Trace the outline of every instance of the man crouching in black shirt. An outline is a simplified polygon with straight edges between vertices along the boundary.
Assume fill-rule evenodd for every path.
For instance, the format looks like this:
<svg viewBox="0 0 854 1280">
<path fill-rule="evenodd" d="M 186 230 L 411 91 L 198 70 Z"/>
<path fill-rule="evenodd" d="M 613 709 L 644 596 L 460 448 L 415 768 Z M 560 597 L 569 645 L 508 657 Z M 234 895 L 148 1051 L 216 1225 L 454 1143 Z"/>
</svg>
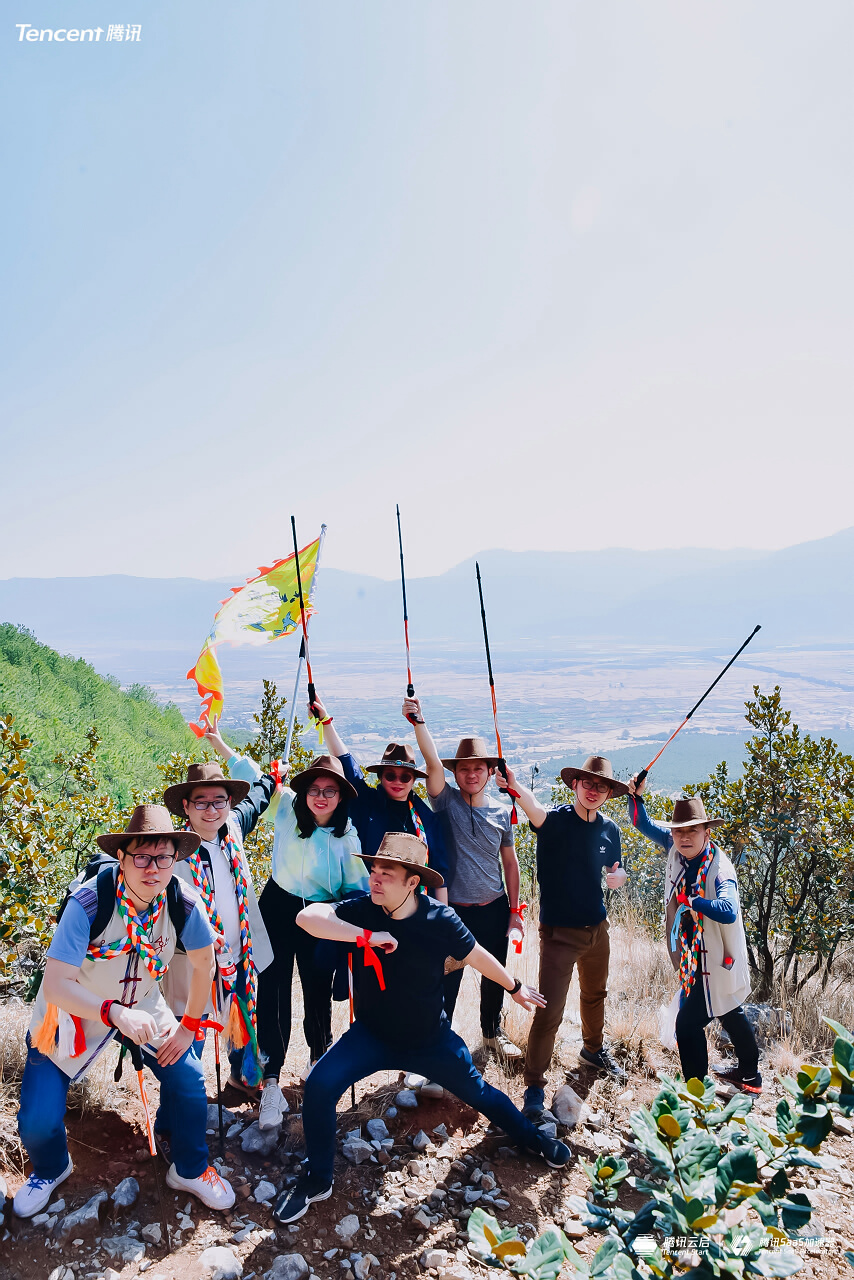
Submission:
<svg viewBox="0 0 854 1280">
<path fill-rule="evenodd" d="M 355 1021 L 348 1031 L 321 1057 L 306 1080 L 303 1117 L 309 1172 L 301 1176 L 293 1190 L 281 1193 L 272 1214 L 283 1225 L 301 1219 L 312 1202 L 327 1199 L 332 1191 L 337 1101 L 351 1084 L 381 1070 L 405 1070 L 435 1081 L 486 1116 L 520 1146 L 541 1155 L 551 1167 L 562 1167 L 571 1157 L 567 1145 L 544 1135 L 515 1107 L 507 1095 L 486 1083 L 475 1067 L 464 1041 L 452 1031 L 443 1009 L 443 969 L 448 956 L 468 964 L 509 991 L 516 1002 L 528 1010 L 546 1005 L 541 995 L 510 976 L 505 968 L 478 944 L 454 911 L 418 890 L 443 886 L 442 877 L 426 864 L 427 848 L 418 837 L 401 833 L 386 833 L 374 858 L 364 857 L 370 868 L 370 895 L 333 903 L 313 903 L 298 914 L 297 923 L 313 936 L 346 942 L 363 961 L 354 956 Z"/>
</svg>

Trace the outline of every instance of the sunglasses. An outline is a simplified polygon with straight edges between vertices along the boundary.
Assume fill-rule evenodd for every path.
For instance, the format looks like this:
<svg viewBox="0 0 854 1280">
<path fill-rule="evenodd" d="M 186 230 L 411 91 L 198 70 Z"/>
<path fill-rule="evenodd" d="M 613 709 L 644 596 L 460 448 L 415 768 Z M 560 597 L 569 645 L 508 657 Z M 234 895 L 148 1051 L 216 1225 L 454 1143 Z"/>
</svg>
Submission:
<svg viewBox="0 0 854 1280">
<path fill-rule="evenodd" d="M 307 789 L 307 795 L 315 798 L 322 797 L 328 800 L 338 797 L 340 793 L 338 787 L 331 787 L 321 788 L 317 786 L 312 786 Z"/>
<path fill-rule="evenodd" d="M 220 812 L 227 808 L 230 800 L 226 799 L 219 799 L 208 801 L 191 801 L 192 807 L 198 812 L 202 812 L 208 809 L 212 809 L 218 812 Z"/>
<path fill-rule="evenodd" d="M 382 776 L 392 782 L 396 782 L 406 783 L 414 780 L 414 774 L 406 770 L 399 770 L 392 768 L 384 768 Z"/>
<path fill-rule="evenodd" d="M 153 865 L 162 870 L 170 868 L 176 860 L 176 854 L 172 853 L 166 853 L 149 855 L 142 853 L 136 853 L 131 855 L 134 866 L 138 869 L 147 870 Z"/>
</svg>

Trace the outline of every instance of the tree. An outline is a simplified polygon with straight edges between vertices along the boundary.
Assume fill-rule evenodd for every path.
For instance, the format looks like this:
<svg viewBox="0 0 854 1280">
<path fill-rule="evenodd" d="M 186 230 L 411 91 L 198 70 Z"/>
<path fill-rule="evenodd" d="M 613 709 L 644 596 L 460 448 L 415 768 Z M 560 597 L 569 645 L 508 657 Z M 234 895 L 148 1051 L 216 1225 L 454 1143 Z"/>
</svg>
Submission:
<svg viewBox="0 0 854 1280">
<path fill-rule="evenodd" d="M 833 740 L 802 734 L 783 705 L 779 685 L 767 696 L 754 686 L 754 700 L 746 702 L 746 721 L 758 732 L 746 743 L 748 756 L 742 775 L 731 780 L 724 761 L 706 783 L 685 790 L 702 796 L 708 811 L 727 820 L 718 835 L 740 868 L 740 893 L 755 993 L 760 1001 L 770 998 L 776 976 L 786 978 L 797 990 L 818 973 L 826 986 L 841 944 L 854 934 L 854 759 L 841 752 Z"/>
</svg>

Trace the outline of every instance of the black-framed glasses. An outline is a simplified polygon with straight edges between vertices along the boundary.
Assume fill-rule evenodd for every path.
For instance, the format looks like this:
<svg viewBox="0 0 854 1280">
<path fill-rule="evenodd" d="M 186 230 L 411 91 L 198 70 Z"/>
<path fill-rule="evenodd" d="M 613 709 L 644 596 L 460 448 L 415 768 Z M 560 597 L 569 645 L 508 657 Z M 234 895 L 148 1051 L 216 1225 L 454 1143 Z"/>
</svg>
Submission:
<svg viewBox="0 0 854 1280">
<path fill-rule="evenodd" d="M 164 870 L 172 867 L 176 860 L 176 853 L 147 854 L 143 853 L 135 853 L 131 855 L 134 865 L 137 869 L 146 870 L 150 868 L 153 863 L 159 869 Z"/>
<path fill-rule="evenodd" d="M 316 786 L 308 787 L 307 795 L 315 798 L 322 797 L 328 800 L 338 797 L 340 793 L 338 787 L 331 787 L 321 788 Z"/>
<path fill-rule="evenodd" d="M 190 802 L 193 808 L 198 812 L 202 812 L 208 809 L 212 809 L 218 812 L 225 810 L 229 804 L 229 800 L 227 798 L 208 801 L 195 800 Z"/>
</svg>

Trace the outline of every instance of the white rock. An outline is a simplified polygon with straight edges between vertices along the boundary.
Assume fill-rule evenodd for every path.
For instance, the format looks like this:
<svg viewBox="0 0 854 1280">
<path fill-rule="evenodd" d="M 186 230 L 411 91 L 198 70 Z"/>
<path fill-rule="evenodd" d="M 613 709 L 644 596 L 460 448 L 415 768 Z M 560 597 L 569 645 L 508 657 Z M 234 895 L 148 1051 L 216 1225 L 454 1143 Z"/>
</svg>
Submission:
<svg viewBox="0 0 854 1280">
<path fill-rule="evenodd" d="M 208 1103 L 207 1107 L 206 1122 L 206 1131 L 213 1130 L 217 1132 L 219 1127 L 218 1108 L 217 1104 L 213 1103 Z M 233 1124 L 239 1118 L 232 1112 L 223 1106 L 223 1124 L 226 1129 Z"/>
<path fill-rule="evenodd" d="M 260 1204 L 267 1203 L 275 1197 L 276 1193 L 276 1187 L 266 1179 L 262 1179 L 256 1186 L 253 1199 Z"/>
<path fill-rule="evenodd" d="M 296 1253 L 287 1253 L 276 1256 L 270 1270 L 265 1273 L 264 1280 L 304 1280 L 309 1274 L 310 1268 L 303 1255 Z"/>
<path fill-rule="evenodd" d="M 65 1210 L 66 1204 L 64 1198 L 60 1198 L 49 1205 L 49 1212 L 52 1214 L 57 1214 L 61 1213 Z"/>
<path fill-rule="evenodd" d="M 563 1230 L 569 1239 L 581 1239 L 588 1234 L 588 1229 L 581 1221 L 570 1218 L 564 1224 Z"/>
<path fill-rule="evenodd" d="M 415 1093 L 410 1089 L 403 1089 L 397 1093 L 394 1100 L 397 1107 L 401 1107 L 405 1109 L 411 1109 L 418 1106 L 418 1099 Z M 390 1114 L 389 1109 L 385 1114 Z"/>
<path fill-rule="evenodd" d="M 356 1280 L 366 1280 L 373 1266 L 379 1266 L 378 1260 L 371 1254 L 366 1254 L 357 1259 L 353 1267 Z"/>
<path fill-rule="evenodd" d="M 404 1085 L 406 1089 L 419 1091 L 427 1082 L 426 1077 L 416 1073 L 407 1073 L 404 1078 Z"/>
<path fill-rule="evenodd" d="M 360 1138 L 352 1138 L 348 1137 L 342 1146 L 342 1153 L 347 1160 L 357 1165 L 370 1161 L 375 1156 L 371 1144 Z"/>
<path fill-rule="evenodd" d="M 360 1229 L 359 1217 L 355 1214 L 349 1214 L 343 1218 L 340 1222 L 335 1225 L 335 1234 L 345 1243 L 352 1241 Z"/>
<path fill-rule="evenodd" d="M 433 1268 L 443 1267 L 447 1265 L 449 1255 L 447 1251 L 443 1249 L 428 1249 L 422 1256 L 422 1264 L 426 1269 Z"/>
<path fill-rule="evenodd" d="M 538 1126 L 540 1132 L 541 1132 L 547 1137 L 554 1139 L 557 1137 L 557 1125 L 551 1121 Z"/>
<path fill-rule="evenodd" d="M 40 1213 L 31 1218 L 30 1221 L 33 1226 L 41 1226 L 50 1222 L 53 1215 L 46 1213 Z"/>
<path fill-rule="evenodd" d="M 436 1082 L 427 1082 L 420 1088 L 420 1097 L 437 1099 L 443 1097 L 445 1092 L 444 1088 Z"/>
<path fill-rule="evenodd" d="M 551 1109 L 560 1123 L 566 1127 L 575 1127 L 579 1122 L 584 1104 L 582 1099 L 578 1095 L 570 1086 L 565 1084 L 558 1088 L 554 1095 Z"/>
<path fill-rule="evenodd" d="M 204 1250 L 199 1257 L 198 1261 L 201 1267 L 211 1275 L 211 1280 L 238 1280 L 242 1275 L 243 1268 L 241 1260 L 230 1249 L 220 1246 L 213 1246 Z"/>
<path fill-rule="evenodd" d="M 238 1120 L 229 1126 L 226 1131 L 226 1138 L 230 1140 L 238 1136 L 241 1132 L 243 1128 L 243 1123 Z"/>
<path fill-rule="evenodd" d="M 266 1156 L 270 1155 L 278 1143 L 280 1126 L 269 1130 L 260 1131 L 257 1121 L 253 1121 L 241 1136 L 241 1147 L 244 1152 Z"/>
<path fill-rule="evenodd" d="M 849 1118 L 839 1115 L 834 1115 L 832 1128 L 835 1131 L 849 1136 L 854 1134 L 854 1126 Z"/>
<path fill-rule="evenodd" d="M 142 1239 L 154 1245 L 160 1245 L 162 1238 L 162 1229 L 160 1223 L 151 1223 L 143 1227 L 140 1233 Z"/>
<path fill-rule="evenodd" d="M 145 1252 L 145 1245 L 139 1240 L 126 1234 L 120 1236 L 102 1239 L 101 1248 L 108 1256 L 123 1263 L 139 1262 L 143 1259 Z"/>
<path fill-rule="evenodd" d="M 103 1280 L 120 1280 L 120 1273 L 111 1267 L 107 1267 L 105 1271 Z"/>
<path fill-rule="evenodd" d="M 419 1209 L 413 1216 L 413 1222 L 425 1230 L 429 1229 L 432 1225 L 432 1219 L 425 1209 Z"/>
<path fill-rule="evenodd" d="M 447 1141 L 449 1137 L 445 1123 L 441 1123 L 435 1127 L 432 1132 L 444 1141 Z"/>
</svg>

